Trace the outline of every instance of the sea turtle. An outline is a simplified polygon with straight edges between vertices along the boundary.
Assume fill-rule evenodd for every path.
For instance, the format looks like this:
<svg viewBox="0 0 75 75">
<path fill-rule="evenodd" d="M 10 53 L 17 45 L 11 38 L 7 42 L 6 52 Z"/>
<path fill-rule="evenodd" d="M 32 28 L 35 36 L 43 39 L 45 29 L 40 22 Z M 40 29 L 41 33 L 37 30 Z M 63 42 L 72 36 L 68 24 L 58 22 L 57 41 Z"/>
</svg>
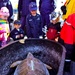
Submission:
<svg viewBox="0 0 75 75">
<path fill-rule="evenodd" d="M 50 75 L 46 67 L 49 67 L 47 68 L 52 69 L 50 67 L 42 62 L 38 59 L 33 56 L 32 53 L 29 52 L 26 59 L 25 59 L 21 61 L 17 61 L 15 62 L 10 66 L 11 68 L 17 66 L 16 71 L 15 69 L 14 75 Z"/>
</svg>

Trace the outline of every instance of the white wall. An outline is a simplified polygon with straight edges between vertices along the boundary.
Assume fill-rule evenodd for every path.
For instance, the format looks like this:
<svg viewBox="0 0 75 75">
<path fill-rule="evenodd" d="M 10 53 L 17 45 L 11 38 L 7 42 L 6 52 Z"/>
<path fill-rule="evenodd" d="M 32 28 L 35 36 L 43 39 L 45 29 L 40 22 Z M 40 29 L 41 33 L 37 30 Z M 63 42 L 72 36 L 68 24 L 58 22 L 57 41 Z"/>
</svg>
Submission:
<svg viewBox="0 0 75 75">
<path fill-rule="evenodd" d="M 56 11 L 59 11 L 61 6 L 65 4 L 64 3 L 67 1 L 65 0 L 55 0 L 55 4 L 57 8 Z"/>
<path fill-rule="evenodd" d="M 17 4 L 18 6 L 18 0 L 10 0 L 14 9 L 16 6 Z"/>
</svg>

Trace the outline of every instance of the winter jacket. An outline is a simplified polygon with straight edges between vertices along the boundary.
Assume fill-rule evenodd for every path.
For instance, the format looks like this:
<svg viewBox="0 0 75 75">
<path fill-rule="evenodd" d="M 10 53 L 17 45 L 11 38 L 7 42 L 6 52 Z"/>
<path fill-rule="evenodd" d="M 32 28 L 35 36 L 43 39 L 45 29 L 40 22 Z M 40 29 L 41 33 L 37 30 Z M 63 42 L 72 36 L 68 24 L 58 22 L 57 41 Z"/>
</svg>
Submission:
<svg viewBox="0 0 75 75">
<path fill-rule="evenodd" d="M 55 24 L 51 23 L 48 30 L 46 34 L 47 38 L 51 40 L 55 40 L 55 38 L 59 36 L 58 32 L 60 32 L 60 22 L 59 22 Z"/>
<path fill-rule="evenodd" d="M 65 15 L 63 17 L 64 19 L 68 18 L 68 16 L 74 13 L 75 13 L 75 0 L 66 0 L 66 5 L 65 3 L 67 10 L 67 11 Z"/>
<path fill-rule="evenodd" d="M 40 15 L 38 13 L 36 16 L 32 16 L 30 13 L 28 16 L 27 14 L 26 23 L 26 27 L 27 37 L 30 38 L 39 38 L 40 35 L 42 35 L 42 20 Z"/>
<path fill-rule="evenodd" d="M 65 42 L 63 43 L 69 44 L 73 44 L 71 45 L 75 44 L 75 13 L 70 15 L 69 16 L 66 20 L 62 28 L 60 34 L 60 38 Z"/>
<path fill-rule="evenodd" d="M 24 37 L 24 32 L 21 28 L 18 30 L 14 28 L 11 32 L 9 36 L 15 41 L 16 40 L 23 39 Z M 21 35 L 22 33 L 23 37 L 18 37 L 20 38 L 15 37 L 18 35 Z"/>
</svg>

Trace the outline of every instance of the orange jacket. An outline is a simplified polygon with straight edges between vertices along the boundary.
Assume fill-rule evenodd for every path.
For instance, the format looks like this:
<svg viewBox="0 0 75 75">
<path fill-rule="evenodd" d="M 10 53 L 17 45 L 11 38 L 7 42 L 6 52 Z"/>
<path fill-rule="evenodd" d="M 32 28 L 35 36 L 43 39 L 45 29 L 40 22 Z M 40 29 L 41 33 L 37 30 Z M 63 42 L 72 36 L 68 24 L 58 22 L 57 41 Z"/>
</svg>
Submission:
<svg viewBox="0 0 75 75">
<path fill-rule="evenodd" d="M 64 43 L 71 44 L 75 44 L 75 13 L 70 15 L 69 16 L 64 23 L 64 24 L 61 30 L 60 35 L 61 39 L 65 40 L 64 41 Z"/>
</svg>

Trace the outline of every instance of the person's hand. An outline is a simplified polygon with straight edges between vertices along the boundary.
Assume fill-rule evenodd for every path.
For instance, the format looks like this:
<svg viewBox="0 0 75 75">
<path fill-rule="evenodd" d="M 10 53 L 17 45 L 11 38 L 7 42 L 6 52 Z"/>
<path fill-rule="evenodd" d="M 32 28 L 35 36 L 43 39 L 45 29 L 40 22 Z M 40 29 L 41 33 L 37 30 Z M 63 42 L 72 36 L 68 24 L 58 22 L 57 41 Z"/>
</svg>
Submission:
<svg viewBox="0 0 75 75">
<path fill-rule="evenodd" d="M 22 37 L 23 37 L 23 34 L 19 35 Z"/>
<path fill-rule="evenodd" d="M 41 36 L 38 37 L 41 39 L 43 39 L 43 37 Z"/>
<path fill-rule="evenodd" d="M 20 38 L 20 35 L 16 35 L 16 38 Z"/>
</svg>

